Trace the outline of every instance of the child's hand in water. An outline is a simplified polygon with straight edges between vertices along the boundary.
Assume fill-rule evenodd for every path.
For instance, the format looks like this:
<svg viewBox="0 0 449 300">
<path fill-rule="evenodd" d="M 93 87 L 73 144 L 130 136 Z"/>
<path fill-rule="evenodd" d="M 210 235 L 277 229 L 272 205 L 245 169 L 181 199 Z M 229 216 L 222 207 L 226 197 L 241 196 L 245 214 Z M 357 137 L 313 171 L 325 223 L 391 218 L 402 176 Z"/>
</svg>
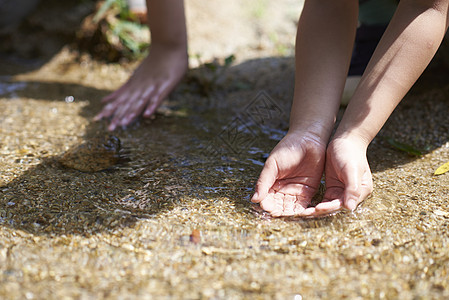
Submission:
<svg viewBox="0 0 449 300">
<path fill-rule="evenodd" d="M 315 134 L 311 134 L 300 132 L 287 134 L 273 150 L 267 160 L 258 180 L 255 193 L 252 198 L 252 202 L 259 203 L 262 208 L 274 216 L 287 216 L 300 215 L 300 216 L 313 214 L 314 209 L 308 207 L 314 195 L 317 191 L 322 177 L 325 162 L 326 142 L 321 141 Z"/>
<path fill-rule="evenodd" d="M 315 209 L 315 215 L 324 215 L 333 213 L 345 208 L 353 211 L 358 205 L 370 195 L 373 189 L 372 177 L 366 156 L 367 144 L 356 139 L 342 138 L 336 138 L 329 143 L 327 151 L 325 168 L 326 182 L 326 190 L 323 202 L 317 205 Z"/>
<path fill-rule="evenodd" d="M 148 55 L 127 82 L 120 88 L 116 91 L 105 97 L 102 101 L 108 103 L 94 119 L 99 120 L 103 118 L 111 118 L 109 130 L 114 130 L 119 126 L 125 126 L 136 120 L 139 116 L 148 117 L 152 116 L 160 104 L 168 95 L 182 78 L 186 71 L 188 66 L 188 61 L 187 52 L 184 46 L 169 46 L 153 44 Z"/>
</svg>

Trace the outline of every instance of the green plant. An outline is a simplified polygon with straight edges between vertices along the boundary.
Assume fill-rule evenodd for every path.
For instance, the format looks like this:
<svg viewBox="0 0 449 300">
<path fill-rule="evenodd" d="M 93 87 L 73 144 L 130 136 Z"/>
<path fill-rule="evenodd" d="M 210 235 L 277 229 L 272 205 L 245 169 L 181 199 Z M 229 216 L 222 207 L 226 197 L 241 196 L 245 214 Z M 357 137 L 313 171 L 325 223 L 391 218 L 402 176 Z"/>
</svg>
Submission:
<svg viewBox="0 0 449 300">
<path fill-rule="evenodd" d="M 396 149 L 409 154 L 409 155 L 416 156 L 421 156 L 423 155 L 422 151 L 410 145 L 397 141 L 394 139 L 390 137 L 386 137 L 385 140 L 392 146 Z"/>
<path fill-rule="evenodd" d="M 98 23 L 102 21 L 106 22 L 108 30 L 105 34 L 109 43 L 117 48 L 123 48 L 124 55 L 136 58 L 142 56 L 148 47 L 149 43 L 148 39 L 149 35 L 147 26 L 138 22 L 136 16 L 130 11 L 126 0 L 106 0 L 99 8 L 93 19 L 94 23 Z"/>
</svg>

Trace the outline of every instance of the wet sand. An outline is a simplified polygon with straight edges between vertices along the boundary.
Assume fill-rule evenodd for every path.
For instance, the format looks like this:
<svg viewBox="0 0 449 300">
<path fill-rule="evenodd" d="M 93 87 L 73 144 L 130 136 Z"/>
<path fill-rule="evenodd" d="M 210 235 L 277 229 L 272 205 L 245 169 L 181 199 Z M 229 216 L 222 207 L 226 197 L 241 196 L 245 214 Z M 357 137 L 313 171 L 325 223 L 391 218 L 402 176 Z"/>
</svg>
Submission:
<svg viewBox="0 0 449 300">
<path fill-rule="evenodd" d="M 193 68 L 182 83 L 164 104 L 155 120 L 144 120 L 114 134 L 121 140 L 123 160 L 106 171 L 88 173 L 66 168 L 60 164 L 59 157 L 83 141 L 107 134 L 105 122 L 93 123 L 92 118 L 101 108 L 100 99 L 126 79 L 134 67 L 102 63 L 79 56 L 66 48 L 39 69 L 27 72 L 10 63 L 9 70 L 21 70 L 11 77 L 5 67 L 0 82 L 0 299 L 95 299 L 102 298 L 125 299 L 199 299 L 324 299 L 349 298 L 432 299 L 449 297 L 449 203 L 449 174 L 433 176 L 434 169 L 449 160 L 449 99 L 448 70 L 436 61 L 403 101 L 370 147 L 368 155 L 374 178 L 374 193 L 353 213 L 346 212 L 320 219 L 272 218 L 248 201 L 256 179 L 269 152 L 286 131 L 293 84 L 293 58 L 283 51 L 289 44 L 280 42 L 258 50 L 251 46 L 237 46 L 229 50 L 238 57 L 236 63 L 221 72 L 217 80 L 211 81 L 207 68 Z M 423 149 L 424 156 L 415 157 L 392 148 L 386 137 Z M 268 104 L 271 109 L 263 112 L 267 123 L 261 126 L 260 112 L 253 107 Z"/>
</svg>

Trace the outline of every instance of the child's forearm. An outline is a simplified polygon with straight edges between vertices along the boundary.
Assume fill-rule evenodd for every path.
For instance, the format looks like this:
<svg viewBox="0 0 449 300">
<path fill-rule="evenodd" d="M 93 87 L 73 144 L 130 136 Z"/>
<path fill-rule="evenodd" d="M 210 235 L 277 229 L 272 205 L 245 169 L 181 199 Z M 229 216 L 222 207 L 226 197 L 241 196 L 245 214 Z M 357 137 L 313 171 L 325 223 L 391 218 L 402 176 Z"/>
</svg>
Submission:
<svg viewBox="0 0 449 300">
<path fill-rule="evenodd" d="M 346 1 L 324 0 L 314 1 L 306 1 L 299 21 L 296 44 L 296 61 L 295 90 L 290 122 L 290 131 L 313 128 L 314 133 L 327 143 L 333 128 L 350 61 L 357 21 L 358 2 L 353 0 Z"/>
<path fill-rule="evenodd" d="M 187 34 L 184 7 L 184 0 L 147 0 L 148 22 L 151 33 L 151 40 L 152 44 L 160 44 L 168 46 L 181 47 L 187 48 Z"/>
<path fill-rule="evenodd" d="M 335 137 L 353 137 L 359 139 L 367 146 L 379 131 L 395 108 L 424 70 L 434 55 L 442 39 L 447 28 L 448 16 L 448 1 L 427 1 L 401 0 L 397 10 L 387 30 L 379 44 L 352 98 L 336 133 Z"/>
</svg>

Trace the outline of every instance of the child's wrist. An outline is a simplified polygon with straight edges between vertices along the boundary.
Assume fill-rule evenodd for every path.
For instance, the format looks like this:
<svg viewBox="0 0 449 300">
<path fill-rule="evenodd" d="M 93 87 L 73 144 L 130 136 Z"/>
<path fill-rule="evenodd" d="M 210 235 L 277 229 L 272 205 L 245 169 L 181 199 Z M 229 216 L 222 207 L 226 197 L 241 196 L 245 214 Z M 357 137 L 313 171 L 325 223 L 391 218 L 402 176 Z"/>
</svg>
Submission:
<svg viewBox="0 0 449 300">
<path fill-rule="evenodd" d="M 336 132 L 332 139 L 332 141 L 337 140 L 347 140 L 358 145 L 362 148 L 363 148 L 367 149 L 372 139 L 365 134 L 356 130 L 350 130 L 341 132 L 339 131 L 340 127 Z"/>
<path fill-rule="evenodd" d="M 161 48 L 173 51 L 183 51 L 187 52 L 187 43 L 185 42 L 180 41 L 160 40 L 162 41 L 156 40 L 152 40 L 151 43 L 150 47 L 153 48 Z"/>
<path fill-rule="evenodd" d="M 291 135 L 296 135 L 298 134 L 304 136 L 308 136 L 316 141 L 320 143 L 327 144 L 329 140 L 332 131 L 333 125 L 327 124 L 323 122 L 317 121 L 316 120 L 310 121 L 304 120 L 301 122 L 292 122 L 289 129 L 288 134 Z"/>
</svg>

